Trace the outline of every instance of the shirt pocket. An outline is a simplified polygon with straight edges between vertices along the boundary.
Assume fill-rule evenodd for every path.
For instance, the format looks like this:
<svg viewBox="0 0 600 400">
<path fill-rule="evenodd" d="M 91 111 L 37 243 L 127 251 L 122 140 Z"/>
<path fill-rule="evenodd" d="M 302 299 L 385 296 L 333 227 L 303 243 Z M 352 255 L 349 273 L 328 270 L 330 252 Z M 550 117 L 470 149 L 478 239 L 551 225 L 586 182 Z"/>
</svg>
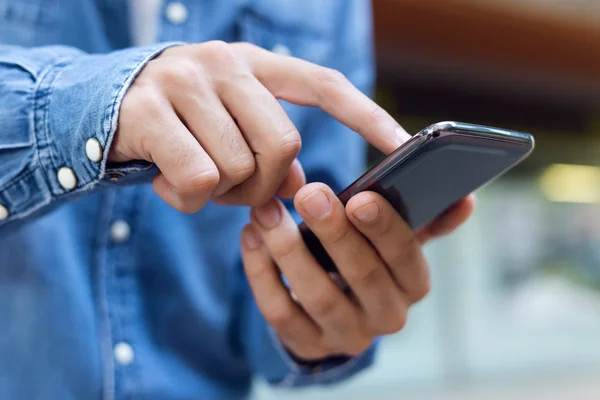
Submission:
<svg viewBox="0 0 600 400">
<path fill-rule="evenodd" d="M 335 32 L 336 11 L 340 9 L 338 4 L 340 0 L 309 0 L 286 2 L 284 7 L 279 0 L 250 0 L 239 18 L 240 40 L 252 43 L 268 50 L 300 58 L 321 65 L 326 65 L 333 51 L 333 39 Z"/>
</svg>

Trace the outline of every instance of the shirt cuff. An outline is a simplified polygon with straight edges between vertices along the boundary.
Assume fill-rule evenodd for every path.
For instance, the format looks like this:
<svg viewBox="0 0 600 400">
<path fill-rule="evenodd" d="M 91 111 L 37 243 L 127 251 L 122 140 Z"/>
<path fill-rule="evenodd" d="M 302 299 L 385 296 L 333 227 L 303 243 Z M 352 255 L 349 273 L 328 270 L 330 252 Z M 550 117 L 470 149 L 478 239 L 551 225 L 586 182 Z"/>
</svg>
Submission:
<svg viewBox="0 0 600 400">
<path fill-rule="evenodd" d="M 299 360 L 290 353 L 280 341 L 275 331 L 269 328 L 270 335 L 274 346 L 285 363 L 289 371 L 278 385 L 284 387 L 297 387 L 318 384 L 331 384 L 348 378 L 352 376 L 373 364 L 376 351 L 380 338 L 376 338 L 368 350 L 354 357 L 348 356 L 334 356 L 315 362 L 304 362 Z"/>
<path fill-rule="evenodd" d="M 150 47 L 132 48 L 105 54 L 86 54 L 73 49 L 59 47 L 38 52 L 33 58 L 25 50 L 9 61 L 33 76 L 35 86 L 31 96 L 31 128 L 33 132 L 35 152 L 27 167 L 0 189 L 0 203 L 11 212 L 5 222 L 26 217 L 59 200 L 71 198 L 90 190 L 99 184 L 107 185 L 133 182 L 121 178 L 136 171 L 135 180 L 147 179 L 156 172 L 150 163 L 133 163 L 121 166 L 106 166 L 110 146 L 116 131 L 121 103 L 132 82 L 149 61 L 166 49 L 181 43 L 164 43 Z"/>
<path fill-rule="evenodd" d="M 46 172 L 51 191 L 54 196 L 59 196 L 71 191 L 86 190 L 102 180 L 115 181 L 116 173 L 124 174 L 151 169 L 148 163 L 134 163 L 123 168 L 110 167 L 107 171 L 107 157 L 117 126 L 121 103 L 131 84 L 147 63 L 163 51 L 177 43 L 165 43 L 156 46 L 128 49 L 104 55 L 86 55 L 59 63 L 44 75 L 37 90 L 35 110 L 36 132 L 41 164 Z M 76 185 L 73 189 L 64 186 L 59 170 L 69 168 L 76 180 Z"/>
</svg>

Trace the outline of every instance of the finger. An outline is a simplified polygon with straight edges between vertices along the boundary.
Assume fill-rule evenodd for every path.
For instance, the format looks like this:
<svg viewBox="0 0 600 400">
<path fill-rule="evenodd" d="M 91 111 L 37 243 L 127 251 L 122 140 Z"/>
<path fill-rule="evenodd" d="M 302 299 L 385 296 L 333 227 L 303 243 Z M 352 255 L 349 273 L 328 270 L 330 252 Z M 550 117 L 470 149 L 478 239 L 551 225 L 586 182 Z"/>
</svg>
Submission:
<svg viewBox="0 0 600 400">
<path fill-rule="evenodd" d="M 153 187 L 157 194 L 170 205 L 180 211 L 187 213 L 196 212 L 205 205 L 219 181 L 219 172 L 212 160 L 183 124 L 179 120 L 172 109 L 160 116 L 160 122 L 147 125 L 148 145 L 149 160 L 155 163 L 161 172 L 154 180 Z"/>
<path fill-rule="evenodd" d="M 224 105 L 237 120 L 247 142 L 254 153 L 256 164 L 255 174 L 242 184 L 234 188 L 225 198 L 228 200 L 236 198 L 242 198 L 245 204 L 256 205 L 264 204 L 273 196 L 284 180 L 292 163 L 300 151 L 301 145 L 300 134 L 279 103 L 273 96 L 251 73 L 242 71 L 236 80 L 227 80 L 217 83 L 217 88 Z"/>
<path fill-rule="evenodd" d="M 170 74 L 167 78 L 166 94 L 177 112 L 178 116 L 216 164 L 220 174 L 220 181 L 213 193 L 214 198 L 226 192 L 233 187 L 249 178 L 255 171 L 255 160 L 253 154 L 233 119 L 223 105 L 208 81 L 203 76 L 202 69 L 191 60 L 183 59 L 175 67 L 169 64 L 165 68 Z"/>
<path fill-rule="evenodd" d="M 244 228 L 242 235 L 242 258 L 245 272 L 255 300 L 260 311 L 267 322 L 276 332 L 288 349 L 298 356 L 309 359 L 318 359 L 327 355 L 327 350 L 319 345 L 321 335 L 320 330 L 299 306 L 291 298 L 289 292 L 282 283 L 277 270 L 262 243 L 261 237 L 251 224 Z"/>
<path fill-rule="evenodd" d="M 433 221 L 418 232 L 419 241 L 424 244 L 431 240 L 451 233 L 466 221 L 471 215 L 475 207 L 476 199 L 474 194 L 472 194 L 457 203 Z"/>
<path fill-rule="evenodd" d="M 405 291 L 412 303 L 420 300 L 428 293 L 430 285 L 429 269 L 421 251 L 420 244 L 417 237 L 402 218 L 382 196 L 373 192 L 361 192 L 350 199 L 346 206 L 346 213 L 358 230 L 373 244 L 384 261 L 396 282 Z"/>
<path fill-rule="evenodd" d="M 278 190 L 277 188 L 276 196 L 285 199 L 292 199 L 299 189 L 306 184 L 306 178 L 301 163 L 296 159 L 292 164 L 288 172 L 288 173 Z"/>
<path fill-rule="evenodd" d="M 310 184 L 301 189 L 295 198 L 295 206 L 307 225 L 318 238 L 361 305 L 369 319 L 371 326 L 375 328 L 378 334 L 387 334 L 396 332 L 403 327 L 408 306 L 407 302 L 391 276 L 383 261 L 375 249 L 352 224 L 346 215 L 344 206 L 329 188 L 323 184 Z"/>
<path fill-rule="evenodd" d="M 237 49 L 244 54 L 244 58 L 248 61 L 254 74 L 275 97 L 300 105 L 316 106 L 322 109 L 342 123 L 358 133 L 376 147 L 388 155 L 411 137 L 404 129 L 384 110 L 347 80 L 340 72 L 299 59 L 277 54 L 246 44 L 240 44 Z"/>
<path fill-rule="evenodd" d="M 278 200 L 272 200 L 266 204 L 252 210 L 251 215 L 253 222 L 272 258 L 286 278 L 298 301 L 312 319 L 321 327 L 325 337 L 328 341 L 326 345 L 334 349 L 347 352 L 362 351 L 365 343 L 363 332 L 364 330 L 360 323 L 358 310 L 346 295 L 342 293 L 321 267 L 317 263 L 305 245 L 296 224 L 291 216 Z"/>
<path fill-rule="evenodd" d="M 306 184 L 306 180 L 304 172 L 300 162 L 296 159 L 292 164 L 283 182 L 275 194 L 278 197 L 284 199 L 291 199 L 302 186 Z M 224 200 L 222 196 L 217 198 L 213 198 L 213 200 L 216 204 L 225 205 L 232 205 Z"/>
</svg>

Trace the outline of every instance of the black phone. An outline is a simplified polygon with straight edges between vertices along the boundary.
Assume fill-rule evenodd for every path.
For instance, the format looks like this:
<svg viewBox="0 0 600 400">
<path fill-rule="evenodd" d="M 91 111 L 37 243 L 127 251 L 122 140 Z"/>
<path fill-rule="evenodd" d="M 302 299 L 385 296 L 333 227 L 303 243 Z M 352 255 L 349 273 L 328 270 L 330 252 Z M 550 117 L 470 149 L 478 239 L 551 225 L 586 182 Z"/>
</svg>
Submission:
<svg viewBox="0 0 600 400">
<path fill-rule="evenodd" d="M 382 161 L 337 195 L 344 204 L 354 195 L 363 191 L 373 191 L 382 195 L 395 209 L 413 229 L 417 230 L 433 220 L 466 196 L 490 182 L 523 161 L 534 150 L 534 138 L 531 134 L 478 125 L 456 122 L 441 122 L 428 127 L 415 135 Z M 318 239 L 303 222 L 300 228 L 304 241 L 322 267 L 332 274 L 337 274 L 337 268 Z"/>
</svg>

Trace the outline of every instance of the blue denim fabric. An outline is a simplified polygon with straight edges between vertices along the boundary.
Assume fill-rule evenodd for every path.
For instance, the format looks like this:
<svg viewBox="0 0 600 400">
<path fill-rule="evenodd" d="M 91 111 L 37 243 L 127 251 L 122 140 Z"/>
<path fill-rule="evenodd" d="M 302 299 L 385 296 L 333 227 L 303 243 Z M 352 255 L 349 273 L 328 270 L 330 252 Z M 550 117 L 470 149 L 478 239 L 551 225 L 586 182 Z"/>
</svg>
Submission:
<svg viewBox="0 0 600 400">
<path fill-rule="evenodd" d="M 330 359 L 315 368 L 296 362 L 288 355 L 259 314 L 241 268 L 239 245 L 240 228 L 249 220 L 247 208 L 209 205 L 194 215 L 180 214 L 157 197 L 148 183 L 157 171 L 154 166 L 136 162 L 116 169 L 105 162 L 117 124 L 121 101 L 133 79 L 146 63 L 170 45 L 211 40 L 248 41 L 268 49 L 285 45 L 293 55 L 343 71 L 358 88 L 369 93 L 373 80 L 369 0 L 310 0 L 281 2 L 277 0 L 182 0 L 190 12 L 186 23 L 176 25 L 161 16 L 159 44 L 145 48 L 131 48 L 126 0 L 0 0 L 0 205 L 8 211 L 8 218 L 0 222 L 0 400 L 141 399 L 234 399 L 247 397 L 253 376 L 260 376 L 276 385 L 295 386 L 335 382 L 352 375 L 372 363 L 374 349 L 354 359 Z M 304 138 L 300 159 L 310 181 L 322 181 L 339 190 L 359 174 L 364 165 L 365 144 L 358 136 L 316 108 L 305 108 L 282 103 Z M 62 167 L 72 168 L 78 180 L 75 189 L 67 190 L 60 185 L 56 172 Z M 97 139 L 104 151 L 103 161 L 96 163 L 86 158 L 85 145 L 89 138 Z M 113 348 L 124 341 L 135 351 L 130 363 L 114 358 Z M 111 225 L 122 220 L 131 228 L 128 238 L 111 240 Z"/>
</svg>

